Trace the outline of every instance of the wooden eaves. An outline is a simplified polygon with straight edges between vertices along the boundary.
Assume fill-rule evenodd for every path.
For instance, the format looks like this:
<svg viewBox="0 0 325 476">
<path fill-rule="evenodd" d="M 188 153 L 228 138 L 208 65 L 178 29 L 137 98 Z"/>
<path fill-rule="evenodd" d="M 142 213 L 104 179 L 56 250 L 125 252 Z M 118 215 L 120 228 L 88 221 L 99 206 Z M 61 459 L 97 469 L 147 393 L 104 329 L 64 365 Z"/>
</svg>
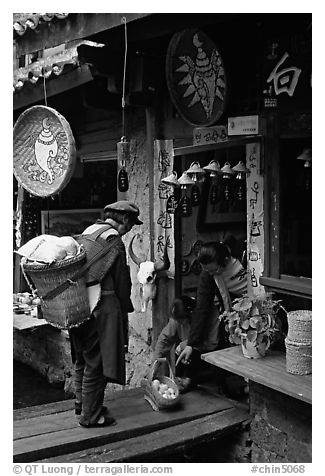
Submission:
<svg viewBox="0 0 325 476">
<path fill-rule="evenodd" d="M 29 29 L 20 37 L 15 37 L 16 49 L 16 53 L 17 57 L 46 49 L 75 40 L 89 37 L 103 31 L 117 27 L 123 24 L 122 18 L 125 17 L 128 23 L 150 15 L 149 13 L 77 13 L 69 14 L 64 20 L 49 22 L 45 22 L 39 25 L 35 30 Z"/>
</svg>

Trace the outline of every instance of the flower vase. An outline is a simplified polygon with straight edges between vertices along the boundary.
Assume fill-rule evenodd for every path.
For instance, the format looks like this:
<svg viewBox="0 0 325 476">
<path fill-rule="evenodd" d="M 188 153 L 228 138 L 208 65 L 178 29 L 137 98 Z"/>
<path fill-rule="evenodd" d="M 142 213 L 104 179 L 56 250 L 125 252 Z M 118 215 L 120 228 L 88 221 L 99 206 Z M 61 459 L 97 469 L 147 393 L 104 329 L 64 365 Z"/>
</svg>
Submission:
<svg viewBox="0 0 325 476">
<path fill-rule="evenodd" d="M 266 351 L 269 346 L 268 340 L 265 341 L 264 339 L 260 342 L 259 343 L 256 339 L 251 341 L 248 337 L 247 339 L 247 334 L 242 333 L 241 336 L 241 344 L 242 350 L 244 357 L 252 359 L 256 359 L 260 358 L 265 357 Z"/>
</svg>

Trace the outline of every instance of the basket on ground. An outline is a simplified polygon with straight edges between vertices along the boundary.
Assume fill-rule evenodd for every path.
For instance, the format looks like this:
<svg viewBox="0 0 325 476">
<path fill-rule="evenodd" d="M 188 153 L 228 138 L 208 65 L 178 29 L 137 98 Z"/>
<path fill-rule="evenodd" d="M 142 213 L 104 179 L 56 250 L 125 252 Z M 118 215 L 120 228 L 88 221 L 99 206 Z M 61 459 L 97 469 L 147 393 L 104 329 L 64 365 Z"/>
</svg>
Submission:
<svg viewBox="0 0 325 476">
<path fill-rule="evenodd" d="M 142 379 L 141 386 L 144 391 L 144 397 L 151 405 L 155 411 L 172 409 L 179 403 L 180 399 L 179 390 L 174 380 L 173 372 L 167 359 L 163 358 L 160 358 L 154 361 L 147 377 Z M 174 398 L 165 398 L 153 385 L 153 381 L 157 379 L 161 382 L 160 383 L 168 386 L 168 388 L 172 389 L 174 393 Z M 162 374 L 162 368 L 163 370 L 164 374 Z"/>
<path fill-rule="evenodd" d="M 24 272 L 28 279 L 32 281 L 34 290 L 36 288 L 37 295 L 41 298 L 41 307 L 44 319 L 56 327 L 62 329 L 67 329 L 78 326 L 90 317 L 90 312 L 88 296 L 86 285 L 86 279 L 84 274 L 76 279 L 72 279 L 80 269 L 86 263 L 86 254 L 83 249 L 79 254 L 71 258 L 48 264 L 38 264 L 27 262 L 22 264 Z M 68 283 L 68 287 L 62 286 L 65 288 L 60 294 L 55 293 L 47 299 L 46 295 L 64 283 Z"/>
</svg>

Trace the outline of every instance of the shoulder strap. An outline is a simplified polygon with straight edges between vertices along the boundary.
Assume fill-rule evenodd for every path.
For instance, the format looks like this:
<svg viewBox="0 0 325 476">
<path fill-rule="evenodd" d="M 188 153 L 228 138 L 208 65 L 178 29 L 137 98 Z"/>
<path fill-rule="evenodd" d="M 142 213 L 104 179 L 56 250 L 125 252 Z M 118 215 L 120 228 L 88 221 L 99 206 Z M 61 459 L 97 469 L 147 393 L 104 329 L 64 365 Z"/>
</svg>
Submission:
<svg viewBox="0 0 325 476">
<path fill-rule="evenodd" d="M 67 289 L 70 285 L 75 284 L 76 280 L 80 278 L 88 269 L 91 266 L 107 253 L 118 241 L 120 239 L 119 235 L 113 237 L 108 241 L 106 246 L 102 248 L 99 252 L 94 255 L 91 260 L 87 261 L 73 276 L 43 296 L 42 295 L 42 299 L 45 300 L 52 299 L 62 292 Z"/>
<path fill-rule="evenodd" d="M 100 228 L 92 233 L 83 235 L 89 237 L 95 240 L 103 233 L 108 230 L 112 228 L 112 226 L 108 224 L 109 225 L 100 225 Z"/>
</svg>

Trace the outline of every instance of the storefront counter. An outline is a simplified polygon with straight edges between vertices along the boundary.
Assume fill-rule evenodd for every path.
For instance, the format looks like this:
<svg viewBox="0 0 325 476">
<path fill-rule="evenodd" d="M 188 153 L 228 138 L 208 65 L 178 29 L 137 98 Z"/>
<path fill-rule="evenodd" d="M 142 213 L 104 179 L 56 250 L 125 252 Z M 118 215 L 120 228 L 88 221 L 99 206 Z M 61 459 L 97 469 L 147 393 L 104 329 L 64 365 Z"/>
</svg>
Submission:
<svg viewBox="0 0 325 476">
<path fill-rule="evenodd" d="M 73 384 L 72 380 L 73 370 L 73 366 L 71 358 L 69 335 L 67 331 L 58 329 L 50 324 L 44 319 L 39 319 L 30 315 L 13 313 L 13 355 L 14 359 L 31 367 L 47 379 L 49 383 L 64 388 L 67 396 L 73 393 Z"/>
<path fill-rule="evenodd" d="M 307 463 L 312 461 L 312 375 L 294 375 L 287 372 L 286 367 L 285 353 L 276 351 L 269 351 L 264 358 L 256 359 L 249 359 L 244 357 L 240 346 L 229 348 L 201 355 L 203 360 L 213 365 L 243 377 L 248 380 L 249 388 L 249 403 L 251 419 L 250 431 L 251 449 L 251 462 L 258 463 L 267 463 L 271 462 L 282 463 Z"/>
<path fill-rule="evenodd" d="M 297 375 L 291 374 L 286 371 L 286 364 L 285 353 L 278 351 L 268 351 L 266 357 L 258 359 L 249 359 L 244 357 L 240 346 L 236 346 L 218 351 L 207 353 L 202 355 L 202 359 L 211 364 L 241 376 L 251 381 L 265 386 L 292 397 L 311 404 L 312 402 L 312 375 Z"/>
</svg>

